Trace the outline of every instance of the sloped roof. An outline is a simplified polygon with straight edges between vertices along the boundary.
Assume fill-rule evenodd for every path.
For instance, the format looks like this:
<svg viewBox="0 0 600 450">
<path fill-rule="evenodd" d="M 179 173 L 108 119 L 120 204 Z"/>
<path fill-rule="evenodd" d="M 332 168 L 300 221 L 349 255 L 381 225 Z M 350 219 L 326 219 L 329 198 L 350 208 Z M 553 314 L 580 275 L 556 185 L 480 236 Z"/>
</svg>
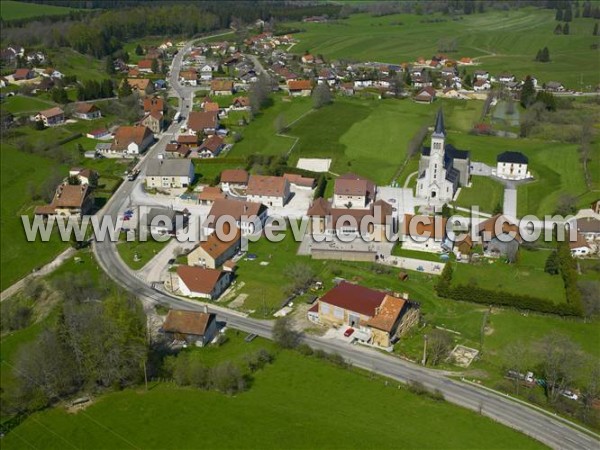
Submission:
<svg viewBox="0 0 600 450">
<path fill-rule="evenodd" d="M 47 118 L 50 118 L 62 115 L 64 115 L 64 111 L 60 108 L 58 107 L 54 107 L 49 109 L 45 110 L 39 112 L 39 114 Z"/>
<path fill-rule="evenodd" d="M 224 253 L 229 249 L 239 243 L 241 238 L 241 232 L 238 227 L 235 234 L 231 239 L 225 240 L 221 240 L 216 232 L 209 235 L 207 239 L 200 244 L 200 247 L 210 256 L 215 259 Z"/>
<path fill-rule="evenodd" d="M 216 269 L 211 269 L 199 267 L 195 267 L 184 265 L 177 266 L 177 274 L 182 282 L 186 285 L 189 290 L 196 293 L 211 294 L 220 278 L 226 273 Z"/>
<path fill-rule="evenodd" d="M 414 238 L 426 238 L 424 237 L 432 238 L 439 240 L 443 239 L 446 235 L 446 229 L 447 219 L 440 216 L 430 216 L 405 214 L 402 226 L 402 232 L 404 235 L 408 235 Z M 410 223 L 414 223 L 415 231 L 411 232 L 410 227 Z"/>
<path fill-rule="evenodd" d="M 133 142 L 140 146 L 146 139 L 152 136 L 151 130 L 145 126 L 121 126 L 116 131 L 114 135 L 112 148 L 115 150 L 125 150 L 129 144 Z"/>
<path fill-rule="evenodd" d="M 168 314 L 162 327 L 163 331 L 168 332 L 185 334 L 203 336 L 211 322 L 216 319 L 215 314 L 193 311 L 173 310 L 169 310 Z"/>
<path fill-rule="evenodd" d="M 188 127 L 196 132 L 206 129 L 215 129 L 217 126 L 217 112 L 213 111 L 203 111 L 201 112 L 195 111 L 189 113 L 188 122 Z"/>
<path fill-rule="evenodd" d="M 380 306 L 377 308 L 375 316 L 367 321 L 368 326 L 387 332 L 391 332 L 407 303 L 406 300 L 389 295 L 386 295 L 383 300 Z"/>
<path fill-rule="evenodd" d="M 247 195 L 278 197 L 284 197 L 286 194 L 286 186 L 290 184 L 285 178 L 273 176 L 251 175 L 248 182 Z"/>
<path fill-rule="evenodd" d="M 226 169 L 221 172 L 220 181 L 224 183 L 228 183 L 247 184 L 249 177 L 248 171 L 241 169 Z"/>
<path fill-rule="evenodd" d="M 310 80 L 288 80 L 287 83 L 288 88 L 293 91 L 298 90 L 312 90 L 312 85 Z"/>
<path fill-rule="evenodd" d="M 342 282 L 322 296 L 320 301 L 334 306 L 370 317 L 375 316 L 376 308 L 380 306 L 386 295 L 385 293 L 362 286 L 349 283 L 343 280 Z"/>
<path fill-rule="evenodd" d="M 188 176 L 192 170 L 193 165 L 192 161 L 185 159 L 165 159 L 161 160 L 157 159 L 149 160 L 146 170 L 146 176 Z"/>
<path fill-rule="evenodd" d="M 504 163 L 527 164 L 528 164 L 528 157 L 523 154 L 519 152 L 515 151 L 506 151 L 500 154 L 499 154 L 497 158 L 497 162 Z"/>
<path fill-rule="evenodd" d="M 232 91 L 233 89 L 233 81 L 229 80 L 213 80 L 211 83 L 211 90 L 214 91 Z"/>
</svg>

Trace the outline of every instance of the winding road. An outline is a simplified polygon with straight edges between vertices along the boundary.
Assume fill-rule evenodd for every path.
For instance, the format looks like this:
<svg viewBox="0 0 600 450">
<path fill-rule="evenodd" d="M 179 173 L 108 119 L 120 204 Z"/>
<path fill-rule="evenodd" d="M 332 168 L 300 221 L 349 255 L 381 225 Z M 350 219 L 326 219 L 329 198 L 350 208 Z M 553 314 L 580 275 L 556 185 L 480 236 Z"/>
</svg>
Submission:
<svg viewBox="0 0 600 450">
<path fill-rule="evenodd" d="M 447 401 L 479 412 L 483 415 L 532 437 L 553 448 L 568 449 L 597 449 L 600 445 L 599 437 L 564 419 L 553 416 L 527 404 L 471 384 L 449 378 L 445 372 L 425 368 L 363 346 L 350 345 L 340 341 L 306 334 L 303 339 L 310 347 L 338 353 L 354 365 L 401 382 L 421 381 L 427 388 L 441 390 Z M 159 304 L 175 309 L 202 310 L 204 305 L 198 302 L 182 299 L 154 288 L 136 276 L 121 260 L 113 241 L 93 242 L 94 252 L 101 267 L 113 280 L 147 304 Z M 136 182 L 124 182 L 99 214 L 116 220 L 120 211 L 126 204 L 136 184 L 141 182 L 148 161 L 161 153 L 180 125 L 175 122 L 162 136 L 138 165 L 142 173 Z M 228 326 L 267 338 L 272 338 L 272 322 L 244 317 L 233 311 L 209 305 L 209 311 L 217 313 L 218 320 L 226 322 Z M 184 53 L 190 50 L 190 43 L 175 56 L 171 70 L 170 85 L 180 99 L 180 112 L 186 117 L 191 109 L 193 89 L 179 85 L 177 78 Z M 440 422 L 440 428 L 431 432 L 450 433 Z"/>
</svg>

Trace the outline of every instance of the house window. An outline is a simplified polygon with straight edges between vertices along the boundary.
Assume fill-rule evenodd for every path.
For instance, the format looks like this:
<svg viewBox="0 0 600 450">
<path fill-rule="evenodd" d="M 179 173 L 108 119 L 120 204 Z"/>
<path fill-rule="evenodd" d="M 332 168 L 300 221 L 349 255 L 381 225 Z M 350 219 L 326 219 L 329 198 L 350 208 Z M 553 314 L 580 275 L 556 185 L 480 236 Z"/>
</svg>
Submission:
<svg viewBox="0 0 600 450">
<path fill-rule="evenodd" d="M 321 303 L 320 306 L 320 312 L 323 314 L 329 314 L 330 310 L 329 305 L 324 303 Z"/>
<path fill-rule="evenodd" d="M 334 307 L 334 317 L 338 318 L 339 319 L 343 319 L 344 317 L 344 311 L 343 309 L 338 307 Z"/>
</svg>

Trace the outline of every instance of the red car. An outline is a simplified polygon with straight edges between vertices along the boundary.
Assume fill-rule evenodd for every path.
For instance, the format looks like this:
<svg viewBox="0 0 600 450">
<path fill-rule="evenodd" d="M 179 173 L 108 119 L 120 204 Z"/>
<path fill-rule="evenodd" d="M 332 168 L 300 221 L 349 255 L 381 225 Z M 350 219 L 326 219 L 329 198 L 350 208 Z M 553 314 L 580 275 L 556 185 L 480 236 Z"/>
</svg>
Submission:
<svg viewBox="0 0 600 450">
<path fill-rule="evenodd" d="M 346 337 L 350 337 L 353 334 L 355 330 L 353 328 L 349 328 L 344 332 L 344 336 Z"/>
</svg>

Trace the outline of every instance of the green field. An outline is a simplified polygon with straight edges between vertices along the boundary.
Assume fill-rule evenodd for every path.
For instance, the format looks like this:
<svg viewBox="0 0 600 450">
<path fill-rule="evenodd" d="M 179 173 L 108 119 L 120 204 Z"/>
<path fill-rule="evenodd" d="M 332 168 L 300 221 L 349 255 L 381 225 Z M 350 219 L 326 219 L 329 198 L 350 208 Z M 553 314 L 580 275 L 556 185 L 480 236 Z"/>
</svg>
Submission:
<svg viewBox="0 0 600 450">
<path fill-rule="evenodd" d="M 457 264 L 452 283 L 466 285 L 473 284 L 480 287 L 492 290 L 517 294 L 529 293 L 530 295 L 547 299 L 557 302 L 565 302 L 565 295 L 562 277 L 548 274 L 544 272 L 544 264 L 550 252 L 545 250 L 531 251 L 521 249 L 519 253 L 518 262 L 514 264 L 506 264 L 502 258 L 496 261 L 488 260 L 478 264 Z"/>
<path fill-rule="evenodd" d="M 79 81 L 86 80 L 93 80 L 100 81 L 111 76 L 106 73 L 103 61 L 80 53 L 70 48 L 64 47 L 49 53 L 49 54 L 55 67 L 63 73 L 67 75 L 75 75 Z"/>
<path fill-rule="evenodd" d="M 33 115 L 40 111 L 54 107 L 57 105 L 49 100 L 19 95 L 8 97 L 8 98 L 2 102 L 2 109 L 7 111 L 15 115 Z"/>
<path fill-rule="evenodd" d="M 454 202 L 454 205 L 467 208 L 477 205 L 480 211 L 488 213 L 492 213 L 498 204 L 502 205 L 503 199 L 503 185 L 497 181 L 490 178 L 478 176 L 471 177 L 471 187 L 462 186 L 458 201 Z"/>
<path fill-rule="evenodd" d="M 3 438 L 3 449 L 22 448 L 25 442 L 34 447 L 62 449 L 66 446 L 96 448 L 195 448 L 199 447 L 232 448 L 388 448 L 391 442 L 401 443 L 402 448 L 544 448 L 541 444 L 477 414 L 452 405 L 409 393 L 406 389 L 359 371 L 340 368 L 312 357 L 306 357 L 291 351 L 277 351 L 274 363 L 255 373 L 249 391 L 233 396 L 226 396 L 216 392 L 176 387 L 166 383 L 154 384 L 149 392 L 129 390 L 103 395 L 83 412 L 69 414 L 61 407 L 35 414 Z M 218 349 L 207 348 L 195 350 L 208 365 L 220 360 L 241 358 L 244 353 L 261 346 L 272 348 L 270 343 L 257 339 L 251 345 L 231 333 L 230 341 Z M 357 401 L 360 406 L 360 417 L 356 416 Z"/>
<path fill-rule="evenodd" d="M 574 18 L 570 25 L 570 36 L 557 35 L 553 33 L 556 23 L 554 10 L 528 8 L 508 11 L 492 11 L 481 14 L 466 15 L 455 21 L 451 17 L 440 15 L 419 15 L 405 14 L 376 17 L 365 14 L 352 15 L 347 19 L 320 24 L 300 23 L 289 25 L 306 31 L 293 36 L 301 41 L 291 49 L 299 55 L 307 50 L 314 54 L 321 54 L 330 59 L 344 58 L 351 60 L 376 61 L 399 64 L 414 61 L 419 57 L 429 58 L 438 52 L 438 41 L 445 39 L 456 39 L 457 51 L 448 55 L 452 58 L 471 57 L 480 63 L 479 68 L 487 70 L 494 74 L 507 70 L 522 78 L 529 74 L 534 75 L 541 82 L 560 81 L 569 88 L 593 90 L 600 81 L 600 62 L 597 51 L 590 47 L 600 39 L 592 35 L 595 20 L 591 18 Z M 534 58 L 538 50 L 545 46 L 549 48 L 551 59 L 550 63 L 535 63 Z M 422 22 L 433 17 L 442 22 Z"/>
<path fill-rule="evenodd" d="M 73 9 L 67 7 L 41 4 L 20 2 L 16 1 L 2 0 L 0 4 L 0 17 L 5 21 L 20 19 L 24 19 L 32 17 L 37 17 L 55 15 L 68 15 Z"/>
</svg>

